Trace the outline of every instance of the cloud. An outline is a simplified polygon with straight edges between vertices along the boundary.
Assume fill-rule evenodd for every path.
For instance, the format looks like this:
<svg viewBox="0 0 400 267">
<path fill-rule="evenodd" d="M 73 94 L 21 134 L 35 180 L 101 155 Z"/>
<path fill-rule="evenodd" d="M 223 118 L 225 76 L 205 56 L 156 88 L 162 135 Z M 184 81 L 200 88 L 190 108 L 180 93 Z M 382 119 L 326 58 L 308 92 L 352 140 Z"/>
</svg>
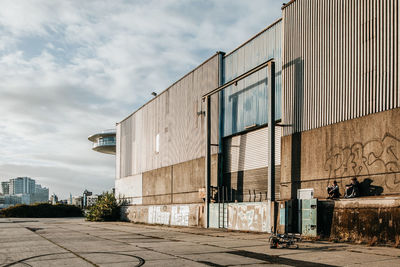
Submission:
<svg viewBox="0 0 400 267">
<path fill-rule="evenodd" d="M 219 1 L 204 0 L 130 1 L 96 1 L 4 0 L 0 4 L 0 139 L 3 148 L 0 157 L 0 179 L 4 180 L 17 176 L 32 176 L 65 199 L 70 193 L 79 194 L 86 188 L 99 192 L 109 189 L 114 183 L 115 167 L 115 157 L 93 152 L 86 136 L 111 127 L 150 99 L 152 91 L 160 92 L 217 51 L 230 51 L 280 17 L 280 3 L 272 0 L 236 1 L 223 0 Z"/>
</svg>

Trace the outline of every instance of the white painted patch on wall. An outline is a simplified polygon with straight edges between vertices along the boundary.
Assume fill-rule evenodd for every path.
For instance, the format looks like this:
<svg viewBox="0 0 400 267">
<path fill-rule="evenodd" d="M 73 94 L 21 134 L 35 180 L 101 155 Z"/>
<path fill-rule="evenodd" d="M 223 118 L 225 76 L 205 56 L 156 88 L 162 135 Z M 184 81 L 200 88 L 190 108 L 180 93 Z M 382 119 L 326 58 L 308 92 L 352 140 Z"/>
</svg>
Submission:
<svg viewBox="0 0 400 267">
<path fill-rule="evenodd" d="M 185 205 L 181 205 L 179 206 L 172 206 L 171 219 L 171 225 L 184 226 L 188 226 L 189 224 L 189 206 Z"/>
<path fill-rule="evenodd" d="M 124 178 L 118 179 L 115 180 L 115 191 L 116 197 L 126 197 L 129 202 L 129 204 L 142 204 L 142 174 L 137 174 L 139 175 L 129 176 Z"/>
<path fill-rule="evenodd" d="M 148 223 L 153 224 L 162 224 L 169 225 L 170 223 L 170 219 L 171 213 L 167 211 L 167 206 L 150 206 L 148 210 Z"/>
<path fill-rule="evenodd" d="M 270 225 L 271 225 L 270 218 L 270 202 L 247 202 L 242 203 L 228 203 L 228 229 L 252 231 L 271 232 Z"/>
</svg>

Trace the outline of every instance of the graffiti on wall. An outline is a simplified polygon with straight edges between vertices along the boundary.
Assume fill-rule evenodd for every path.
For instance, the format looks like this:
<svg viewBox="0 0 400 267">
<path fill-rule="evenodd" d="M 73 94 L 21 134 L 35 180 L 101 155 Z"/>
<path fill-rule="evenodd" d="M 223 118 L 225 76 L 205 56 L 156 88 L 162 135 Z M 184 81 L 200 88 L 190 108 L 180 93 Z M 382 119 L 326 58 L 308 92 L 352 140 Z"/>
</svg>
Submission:
<svg viewBox="0 0 400 267">
<path fill-rule="evenodd" d="M 259 203 L 255 204 L 251 203 L 228 203 L 228 228 L 236 230 L 245 230 L 254 231 L 267 232 L 270 230 L 269 215 L 269 209 L 267 203 Z"/>
<path fill-rule="evenodd" d="M 335 146 L 328 152 L 326 161 L 325 162 L 325 170 L 329 172 L 329 180 L 342 177 L 356 177 L 367 178 L 374 182 L 375 185 L 382 186 L 385 191 L 395 191 L 400 189 L 400 139 L 389 133 L 386 133 L 382 139 L 372 139 L 365 142 L 356 142 L 351 145 L 343 147 Z"/>
<path fill-rule="evenodd" d="M 182 206 L 172 206 L 171 217 L 171 225 L 184 226 L 188 226 L 189 224 L 189 206 L 185 205 L 180 205 Z"/>
<path fill-rule="evenodd" d="M 184 226 L 189 226 L 189 216 L 190 210 L 189 205 L 175 205 L 171 206 L 148 206 L 148 223 L 153 224 L 175 225 Z"/>
</svg>

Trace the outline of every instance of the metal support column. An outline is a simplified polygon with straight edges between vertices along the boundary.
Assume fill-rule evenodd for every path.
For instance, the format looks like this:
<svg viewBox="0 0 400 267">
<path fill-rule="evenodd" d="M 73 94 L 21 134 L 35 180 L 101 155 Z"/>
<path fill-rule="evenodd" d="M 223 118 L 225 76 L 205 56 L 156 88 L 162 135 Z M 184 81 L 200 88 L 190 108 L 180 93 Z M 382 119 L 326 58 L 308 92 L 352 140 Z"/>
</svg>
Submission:
<svg viewBox="0 0 400 267">
<path fill-rule="evenodd" d="M 224 92 L 225 91 L 221 90 L 218 95 L 219 100 L 218 111 L 218 146 L 218 167 L 217 186 L 222 186 L 223 182 L 223 159 L 224 161 L 223 154 L 223 144 L 224 122 Z M 222 86 L 224 83 L 224 66 L 223 62 L 225 53 L 223 52 L 218 52 L 219 77 L 218 78 L 218 86 Z"/>
<path fill-rule="evenodd" d="M 277 220 L 277 206 L 275 202 L 275 61 L 270 61 L 267 66 L 268 72 L 268 185 L 267 198 L 270 204 L 270 224 L 272 232 L 276 232 Z"/>
<path fill-rule="evenodd" d="M 206 107 L 206 114 L 205 112 L 206 120 L 206 125 L 205 129 L 206 139 L 206 144 L 205 165 L 205 185 L 206 189 L 205 206 L 206 224 L 206 228 L 209 228 L 209 213 L 210 191 L 211 169 L 211 96 L 207 96 L 205 99 Z"/>
<path fill-rule="evenodd" d="M 268 124 L 268 180 L 268 184 L 267 199 L 271 201 L 275 201 L 275 61 L 268 62 Z"/>
</svg>

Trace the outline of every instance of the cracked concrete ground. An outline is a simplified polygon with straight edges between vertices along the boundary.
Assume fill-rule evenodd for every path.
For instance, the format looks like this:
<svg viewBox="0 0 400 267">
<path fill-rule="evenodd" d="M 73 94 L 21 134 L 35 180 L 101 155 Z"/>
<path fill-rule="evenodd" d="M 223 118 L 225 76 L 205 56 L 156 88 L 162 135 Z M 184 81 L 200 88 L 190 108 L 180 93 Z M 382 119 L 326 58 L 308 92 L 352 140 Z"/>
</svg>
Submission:
<svg viewBox="0 0 400 267">
<path fill-rule="evenodd" d="M 175 228 L 134 224 L 118 222 L 100 223 L 86 222 L 81 218 L 40 219 L 32 218 L 27 219 L 17 218 L 0 218 L 0 266 L 142 266 L 297 266 L 400 266 L 400 249 L 385 247 L 370 247 L 358 245 L 324 242 L 303 242 L 299 244 L 299 249 L 270 249 L 268 245 L 268 234 L 231 232 L 210 229 L 188 228 Z"/>
</svg>

